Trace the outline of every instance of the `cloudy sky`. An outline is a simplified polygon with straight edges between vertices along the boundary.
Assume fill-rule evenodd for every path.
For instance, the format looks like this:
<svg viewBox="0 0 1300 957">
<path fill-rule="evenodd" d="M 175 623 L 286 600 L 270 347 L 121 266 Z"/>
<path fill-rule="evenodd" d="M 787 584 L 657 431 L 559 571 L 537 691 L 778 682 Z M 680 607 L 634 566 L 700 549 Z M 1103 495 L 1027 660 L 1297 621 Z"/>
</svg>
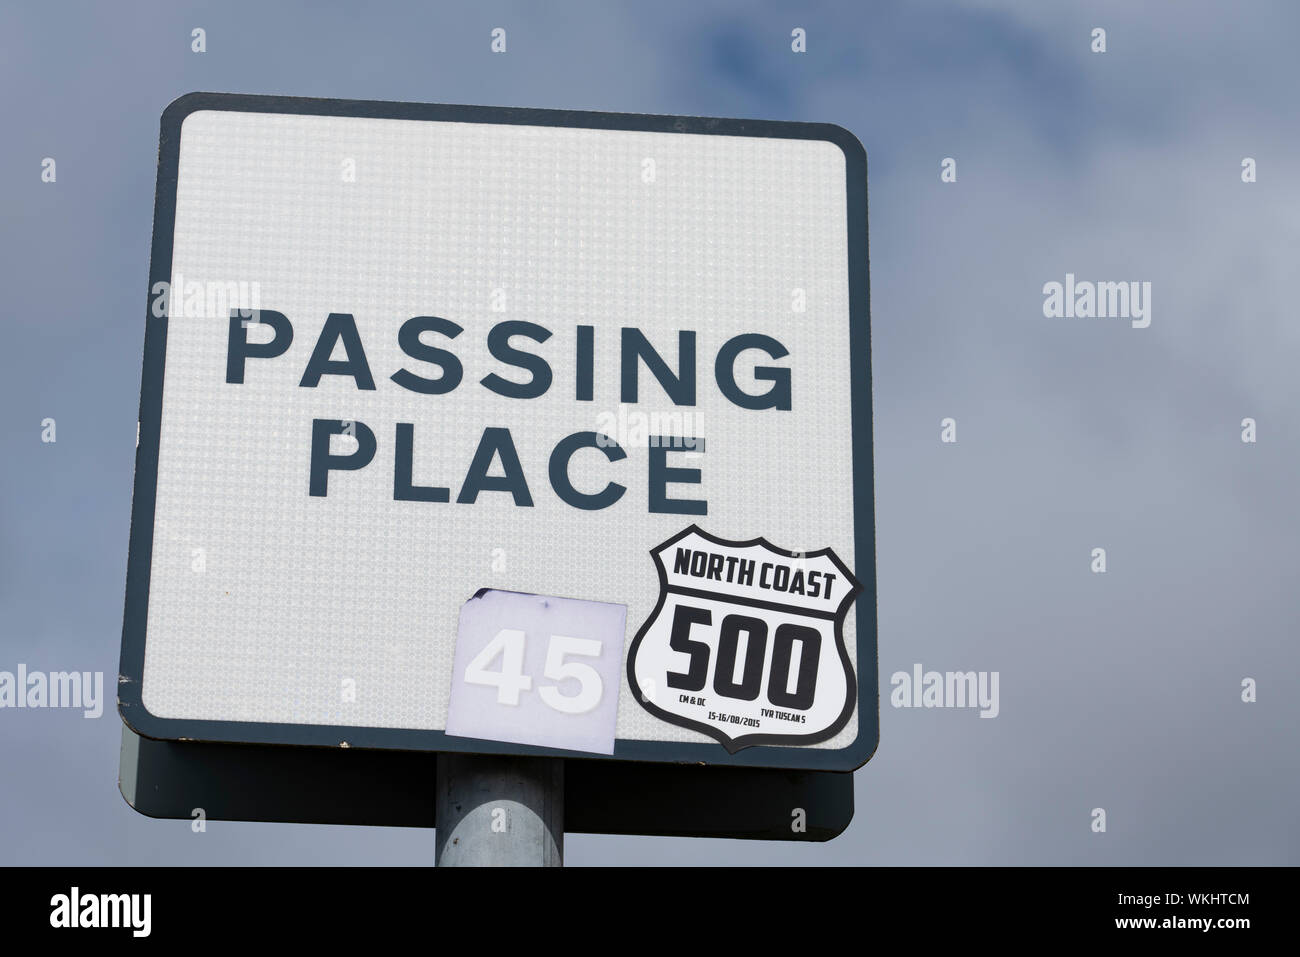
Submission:
<svg viewBox="0 0 1300 957">
<path fill-rule="evenodd" d="M 868 149 L 882 715 L 880 751 L 855 777 L 857 814 L 846 834 L 824 845 L 570 835 L 567 863 L 972 864 L 1300 864 L 1300 656 L 1296 566 L 1300 331 L 1293 300 L 1300 148 L 1295 47 L 1300 8 L 1285 2 L 1013 3 L 1009 2 L 789 4 L 736 3 L 8 4 L 0 11 L 1 275 L 0 668 L 117 672 L 159 116 L 171 99 L 193 90 L 824 121 L 850 128 Z M 111 705 L 98 721 L 73 712 L 0 710 L 0 863 L 428 863 L 434 838 L 394 829 L 215 823 L 203 835 L 131 812 L 116 791 L 119 721 Z M 1000 672 L 1000 714 L 889 707 L 889 675 L 919 663 L 926 669 Z M 1079 279 L 1151 282 L 1151 324 L 1043 317 L 1043 285 Z M 489 53 L 489 31 L 507 29 L 508 54 Z M 41 159 L 57 158 L 57 184 L 41 183 Z M 807 54 L 790 52 L 792 28 L 807 29 Z M 207 53 L 190 52 L 191 28 L 207 30 Z M 956 419 L 957 443 L 940 443 L 940 420 Z M 45 417 L 57 419 L 57 443 L 40 442 Z M 940 182 L 943 158 L 956 159 L 957 182 Z M 1092 832 L 1092 808 L 1106 809 L 1107 832 Z M 1245 677 L 1257 679 L 1258 701 L 1241 701 Z M 1257 420 L 1257 442 L 1240 440 L 1245 417 Z M 1256 160 L 1257 183 L 1242 182 L 1243 158 Z M 1090 570 L 1096 547 L 1106 548 L 1106 574 Z M 1095 27 L 1106 29 L 1106 53 L 1091 52 Z"/>
</svg>

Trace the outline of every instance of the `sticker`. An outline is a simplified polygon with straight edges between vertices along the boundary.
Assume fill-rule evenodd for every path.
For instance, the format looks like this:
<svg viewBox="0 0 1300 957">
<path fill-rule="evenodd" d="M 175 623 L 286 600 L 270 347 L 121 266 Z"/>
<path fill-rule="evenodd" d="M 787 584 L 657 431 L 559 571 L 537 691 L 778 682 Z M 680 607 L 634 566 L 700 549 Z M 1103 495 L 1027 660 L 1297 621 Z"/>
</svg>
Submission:
<svg viewBox="0 0 1300 957">
<path fill-rule="evenodd" d="M 759 538 L 739 543 L 717 539 L 693 525 L 651 551 L 660 579 L 660 596 L 654 610 L 635 636 L 629 653 L 628 678 L 632 691 L 643 707 L 665 721 L 705 733 L 717 739 L 731 754 L 754 745 L 807 745 L 831 738 L 846 725 L 856 703 L 856 678 L 843 639 L 843 623 L 861 586 L 848 568 L 829 547 L 812 552 L 790 552 Z"/>
<path fill-rule="evenodd" d="M 447 735 L 606 754 L 613 754 L 621 678 L 620 669 L 626 629 L 626 605 L 483 589 L 461 607 L 446 728 Z"/>
</svg>

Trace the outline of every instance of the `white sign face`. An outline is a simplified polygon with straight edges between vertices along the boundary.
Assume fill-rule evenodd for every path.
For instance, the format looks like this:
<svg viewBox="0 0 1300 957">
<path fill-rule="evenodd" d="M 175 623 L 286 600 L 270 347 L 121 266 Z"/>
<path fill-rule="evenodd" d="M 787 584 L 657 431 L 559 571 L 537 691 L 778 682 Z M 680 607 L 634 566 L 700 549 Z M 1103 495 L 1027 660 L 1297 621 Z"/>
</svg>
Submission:
<svg viewBox="0 0 1300 957">
<path fill-rule="evenodd" d="M 615 758 L 847 770 L 865 762 L 878 741 L 864 153 L 850 133 L 825 125 L 193 94 L 169 106 L 163 125 L 122 662 L 121 713 L 132 729 L 151 737 L 360 747 L 608 755 Z M 469 661 L 461 609 L 506 600 L 505 592 L 620 611 L 586 635 L 533 623 L 476 634 Z M 582 723 L 494 722 L 479 699 L 520 649 L 525 706 L 563 712 L 599 681 L 603 692 Z M 703 572 L 675 572 L 673 545 L 708 553 Z M 757 585 L 717 571 L 753 559 Z M 691 622 L 679 648 L 672 635 L 679 604 Z"/>
</svg>

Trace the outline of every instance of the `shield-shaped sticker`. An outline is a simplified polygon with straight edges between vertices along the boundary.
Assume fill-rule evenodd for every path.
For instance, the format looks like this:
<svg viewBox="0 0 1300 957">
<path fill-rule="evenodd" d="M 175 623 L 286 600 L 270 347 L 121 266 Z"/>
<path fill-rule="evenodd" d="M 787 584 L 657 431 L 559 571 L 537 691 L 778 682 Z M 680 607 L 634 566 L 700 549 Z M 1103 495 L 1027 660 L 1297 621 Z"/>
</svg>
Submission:
<svg viewBox="0 0 1300 957">
<path fill-rule="evenodd" d="M 632 692 L 645 709 L 666 721 L 716 737 L 731 754 L 754 745 L 806 745 L 830 739 L 848 723 L 857 699 L 856 677 L 844 642 L 843 623 L 861 587 L 848 568 L 829 547 L 809 552 L 786 551 L 761 538 L 740 542 L 719 540 L 693 525 L 651 551 L 662 587 L 656 607 L 637 633 L 628 654 L 628 677 Z"/>
</svg>

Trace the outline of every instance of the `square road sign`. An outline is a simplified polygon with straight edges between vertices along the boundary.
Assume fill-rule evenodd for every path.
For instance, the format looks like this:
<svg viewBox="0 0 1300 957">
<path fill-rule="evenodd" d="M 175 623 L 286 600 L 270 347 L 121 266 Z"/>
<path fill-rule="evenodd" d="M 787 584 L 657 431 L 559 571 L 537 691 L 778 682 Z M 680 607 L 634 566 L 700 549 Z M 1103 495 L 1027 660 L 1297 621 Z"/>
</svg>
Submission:
<svg viewBox="0 0 1300 957">
<path fill-rule="evenodd" d="M 168 106 L 162 121 L 119 693 L 121 717 L 142 736 L 167 740 L 521 754 L 851 771 L 875 752 L 878 719 L 865 151 L 845 129 L 819 124 L 191 93 Z M 473 735 L 447 734 L 453 701 L 474 701 Z M 535 597 L 470 607 L 505 594 Z"/>
</svg>

